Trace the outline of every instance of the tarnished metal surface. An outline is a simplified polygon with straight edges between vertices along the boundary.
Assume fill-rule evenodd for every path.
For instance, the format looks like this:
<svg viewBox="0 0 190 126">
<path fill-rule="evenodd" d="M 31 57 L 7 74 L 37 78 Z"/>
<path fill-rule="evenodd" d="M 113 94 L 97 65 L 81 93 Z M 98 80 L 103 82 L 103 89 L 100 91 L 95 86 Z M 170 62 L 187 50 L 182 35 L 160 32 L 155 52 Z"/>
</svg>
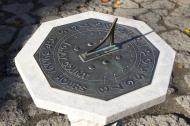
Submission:
<svg viewBox="0 0 190 126">
<path fill-rule="evenodd" d="M 78 94 L 89 96 L 104 100 L 109 100 L 116 97 L 121 95 L 132 91 L 145 86 L 151 83 L 154 72 L 159 54 L 159 52 L 137 29 L 117 24 L 115 31 L 114 42 L 122 48 L 112 53 L 108 54 L 87 62 L 83 62 L 78 56 L 92 49 L 105 37 L 111 26 L 111 23 L 105 21 L 94 19 L 85 20 L 69 24 L 53 28 L 49 34 L 35 54 L 34 56 L 49 83 L 52 87 Z M 101 46 L 106 47 L 106 44 Z"/>
</svg>

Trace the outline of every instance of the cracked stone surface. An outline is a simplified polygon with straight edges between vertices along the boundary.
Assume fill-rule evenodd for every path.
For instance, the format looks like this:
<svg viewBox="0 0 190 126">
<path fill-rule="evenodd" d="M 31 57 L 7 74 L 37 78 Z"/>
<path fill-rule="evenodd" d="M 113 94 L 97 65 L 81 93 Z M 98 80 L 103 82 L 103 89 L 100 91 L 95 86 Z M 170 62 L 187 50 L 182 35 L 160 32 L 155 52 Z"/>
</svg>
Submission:
<svg viewBox="0 0 190 126">
<path fill-rule="evenodd" d="M 187 82 L 188 87 L 190 87 L 190 73 L 189 75 L 185 75 L 184 77 L 186 84 Z"/>
<path fill-rule="evenodd" d="M 37 124 L 36 126 L 68 126 L 69 124 L 69 123 L 65 117 L 63 116 L 55 116 L 53 117 L 52 117 L 47 120 L 40 120 Z"/>
<path fill-rule="evenodd" d="M 127 9 L 119 8 L 115 10 L 114 15 L 125 17 L 134 17 L 135 15 L 135 17 L 144 13 L 148 12 L 148 10 L 144 8 L 134 9 Z"/>
<path fill-rule="evenodd" d="M 175 4 L 171 2 L 168 1 L 170 0 L 153 0 L 153 1 L 142 3 L 142 5 L 144 8 L 153 9 L 159 9 L 157 8 L 162 9 L 171 9 L 175 7 Z"/>
<path fill-rule="evenodd" d="M 167 16 L 169 12 L 168 11 L 167 9 L 155 9 L 151 10 L 155 13 L 156 16 L 157 14 L 164 17 L 165 16 Z"/>
<path fill-rule="evenodd" d="M 170 115 L 166 115 L 150 116 L 148 115 L 142 118 L 134 119 L 132 119 L 128 124 L 127 122 L 126 126 L 189 126 L 189 124 L 187 124 L 187 123 L 184 119 L 179 117 L 175 115 L 169 114 Z"/>
<path fill-rule="evenodd" d="M 71 0 L 71 2 L 67 2 L 67 3 L 62 5 L 61 8 L 61 10 L 77 10 L 75 9 L 79 7 L 83 4 L 85 4 L 86 0 Z"/>
<path fill-rule="evenodd" d="M 153 23 L 157 23 L 160 19 L 161 21 L 161 17 L 160 16 L 155 14 L 156 13 L 149 12 L 144 14 L 143 14 L 138 17 L 138 19 L 143 21 Z"/>
<path fill-rule="evenodd" d="M 73 10 L 68 12 L 66 11 L 67 12 L 63 11 L 62 11 L 58 13 L 62 16 L 60 17 L 65 17 L 75 14 L 80 13 L 77 11 Z"/>
<path fill-rule="evenodd" d="M 153 2 L 153 0 L 134 0 L 135 2 L 140 3 L 149 2 Z"/>
<path fill-rule="evenodd" d="M 54 112 L 42 109 L 36 107 L 34 103 L 32 103 L 28 106 L 28 110 L 29 116 L 33 117 L 37 115 L 46 114 L 51 114 Z"/>
<path fill-rule="evenodd" d="M 37 26 L 35 25 L 30 25 L 26 26 L 20 29 L 19 33 L 18 33 L 17 37 L 14 41 L 9 47 L 10 52 L 11 51 L 16 50 L 22 47 L 25 43 L 30 37 L 32 34 L 37 28 Z"/>
<path fill-rule="evenodd" d="M 183 30 L 185 28 L 189 28 L 190 27 L 190 23 L 188 22 L 190 22 L 190 18 L 188 18 L 181 16 L 175 16 L 169 15 L 171 16 L 167 16 L 164 20 L 164 23 L 168 26 L 172 28 L 176 28 L 180 30 Z"/>
<path fill-rule="evenodd" d="M 5 22 L 8 24 L 17 24 L 18 21 L 19 23 L 20 21 L 21 25 L 26 25 L 35 24 L 36 20 L 36 19 L 27 14 L 23 14 L 21 15 L 17 15 L 7 19 Z"/>
<path fill-rule="evenodd" d="M 186 51 L 190 50 L 190 41 L 189 36 L 188 36 L 181 32 L 177 30 L 172 30 L 174 31 L 165 32 L 161 34 L 162 37 L 171 45 L 172 45 L 173 48 L 177 50 L 182 50 Z M 175 40 L 174 38 L 175 35 Z"/>
<path fill-rule="evenodd" d="M 186 68 L 190 68 L 190 55 L 187 53 L 188 54 L 184 53 L 186 54 L 180 53 L 179 52 L 176 56 L 176 63 L 178 63 L 182 65 Z"/>
<path fill-rule="evenodd" d="M 63 4 L 63 1 L 61 0 L 39 0 L 38 3 L 39 3 L 46 6 L 58 6 Z"/>
<path fill-rule="evenodd" d="M 58 8 L 51 6 L 52 7 L 47 6 L 49 7 L 44 7 L 40 8 L 33 13 L 35 15 L 40 17 L 44 17 L 57 15 L 58 11 Z"/>
<path fill-rule="evenodd" d="M 188 0 L 170 0 L 181 6 L 188 7 L 190 5 L 190 1 Z"/>
<path fill-rule="evenodd" d="M 0 40 L 0 45 L 3 44 L 9 43 L 12 39 L 16 31 L 16 28 L 4 25 L 0 25 L 0 35 L 1 33 Z"/>
<path fill-rule="evenodd" d="M 9 100 L 7 101 L 6 101 L 0 109 L 0 125 L 3 126 L 18 126 L 22 125 L 26 122 L 26 118 L 22 110 L 20 109 L 18 104 L 16 100 Z"/>
<path fill-rule="evenodd" d="M 165 102 L 161 104 L 127 117 L 124 120 L 125 126 L 190 126 L 190 49 L 190 34 L 184 33 L 185 28 L 190 28 L 190 0 L 119 0 L 121 1 L 120 5 L 115 6 L 115 0 L 110 0 L 106 3 L 102 3 L 101 0 L 0 0 L 0 126 L 69 126 L 69 121 L 65 116 L 58 113 L 42 109 L 36 107 L 21 78 L 15 66 L 14 59 L 16 55 L 42 22 L 56 19 L 62 17 L 66 17 L 75 14 L 88 11 L 96 11 L 144 21 L 168 43 L 173 48 L 177 51 L 174 67 L 169 88 L 167 93 L 167 97 Z"/>
<path fill-rule="evenodd" d="M 136 3 L 130 0 L 123 0 L 121 1 L 122 3 L 121 8 L 139 8 L 139 5 Z"/>
<path fill-rule="evenodd" d="M 186 111 L 190 114 L 190 95 L 185 95 L 187 96 L 180 96 L 176 98 L 177 103 L 181 105 L 184 109 Z"/>
<path fill-rule="evenodd" d="M 5 11 L 15 14 L 22 14 L 30 11 L 30 9 L 31 11 L 33 7 L 33 3 L 29 2 L 30 3 L 22 3 L 24 4 L 17 3 L 5 5 L 2 6 L 2 10 Z"/>
<path fill-rule="evenodd" d="M 137 18 L 138 19 L 143 21 L 149 24 L 149 26 L 153 28 L 156 32 L 161 31 L 167 30 L 166 29 L 162 24 L 161 26 L 158 22 L 161 20 L 161 16 L 155 13 L 151 12 L 147 12 L 147 13 L 139 15 Z M 157 13 L 159 13 L 158 11 Z"/>
<path fill-rule="evenodd" d="M 22 97 L 30 98 L 30 94 L 28 92 L 23 82 L 17 78 L 15 77 L 8 77 L 6 78 L 1 81 L 0 82 L 1 83 L 0 88 L 0 98 L 4 98 L 8 96 L 15 97 L 23 96 Z"/>
<path fill-rule="evenodd" d="M 179 7 L 175 9 L 175 10 L 170 14 L 174 16 L 178 16 L 189 17 L 190 15 L 190 11 L 189 7 Z"/>
</svg>

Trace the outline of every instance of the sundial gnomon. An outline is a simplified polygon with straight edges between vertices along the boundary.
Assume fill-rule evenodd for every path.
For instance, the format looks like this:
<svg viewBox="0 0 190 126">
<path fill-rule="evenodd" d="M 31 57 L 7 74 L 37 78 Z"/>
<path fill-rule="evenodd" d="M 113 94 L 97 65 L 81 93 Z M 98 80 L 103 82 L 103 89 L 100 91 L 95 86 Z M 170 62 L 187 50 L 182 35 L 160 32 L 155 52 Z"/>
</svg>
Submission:
<svg viewBox="0 0 190 126">
<path fill-rule="evenodd" d="M 145 86 L 151 83 L 154 72 L 159 54 L 159 52 L 137 29 L 127 26 L 116 24 L 116 20 L 112 23 L 105 21 L 97 19 L 87 19 L 84 20 L 68 24 L 53 28 L 44 41 L 34 56 L 39 65 L 48 81 L 51 86 L 65 91 L 69 91 L 75 93 L 105 100 L 109 100 L 116 97 L 129 92 L 133 91 L 137 89 Z M 109 36 L 105 39 L 107 34 Z M 87 58 L 82 57 L 85 55 Z M 112 42 L 111 38 L 114 38 Z"/>
</svg>

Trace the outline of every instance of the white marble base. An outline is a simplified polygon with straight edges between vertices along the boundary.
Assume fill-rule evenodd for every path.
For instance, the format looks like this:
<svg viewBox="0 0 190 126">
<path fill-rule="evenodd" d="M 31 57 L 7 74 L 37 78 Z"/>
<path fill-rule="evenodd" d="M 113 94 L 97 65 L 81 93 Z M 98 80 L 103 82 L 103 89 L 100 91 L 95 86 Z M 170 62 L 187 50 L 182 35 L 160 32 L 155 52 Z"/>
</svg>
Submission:
<svg viewBox="0 0 190 126">
<path fill-rule="evenodd" d="M 76 122 L 71 122 L 71 126 L 105 126 L 97 123 L 96 123 L 84 120 L 80 120 Z"/>
<path fill-rule="evenodd" d="M 69 118 L 75 122 L 81 123 L 89 126 L 87 122 L 80 122 L 80 120 L 88 120 L 96 124 L 103 125 L 114 122 L 125 117 L 126 116 L 140 111 L 153 106 L 162 102 L 165 100 L 165 96 L 167 92 L 175 56 L 175 51 L 168 45 L 147 25 L 144 22 L 135 20 L 118 17 L 118 24 L 126 25 L 137 28 L 142 34 L 145 34 L 145 36 L 160 52 L 157 64 L 153 78 L 152 83 L 149 85 L 118 97 L 107 101 L 102 100 L 90 97 L 52 88 L 49 84 L 47 80 L 33 56 L 48 34 L 52 28 L 58 26 L 82 20 L 92 18 L 100 19 L 106 21 L 113 22 L 116 16 L 109 15 L 90 11 L 83 13 L 51 21 L 43 23 L 37 30 L 34 34 L 28 41 L 23 48 L 18 54 L 15 59 L 16 66 L 23 80 L 37 107 L 61 113 L 67 114 Z"/>
<path fill-rule="evenodd" d="M 80 120 L 76 122 L 71 122 L 71 126 L 104 126 L 102 125 L 88 121 L 84 120 Z"/>
</svg>

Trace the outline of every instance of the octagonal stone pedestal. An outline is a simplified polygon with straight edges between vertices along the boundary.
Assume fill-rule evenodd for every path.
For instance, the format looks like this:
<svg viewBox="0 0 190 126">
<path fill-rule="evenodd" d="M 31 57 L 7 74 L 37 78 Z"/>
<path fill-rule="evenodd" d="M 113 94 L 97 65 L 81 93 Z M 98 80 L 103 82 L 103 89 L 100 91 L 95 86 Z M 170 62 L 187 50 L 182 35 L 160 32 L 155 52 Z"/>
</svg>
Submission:
<svg viewBox="0 0 190 126">
<path fill-rule="evenodd" d="M 35 59 L 34 55 L 51 30 L 55 27 L 79 21 L 92 18 L 96 19 L 100 19 L 109 22 L 113 22 L 116 16 L 109 15 L 101 13 L 91 11 L 47 22 L 41 24 L 41 25 L 34 34 L 28 41 L 23 48 L 18 54 L 15 59 L 16 66 L 28 90 L 31 95 L 33 100 L 37 107 L 53 111 L 60 113 L 67 114 L 71 122 L 71 126 L 100 126 L 108 124 L 114 122 L 123 118 L 128 115 L 138 112 L 147 108 L 151 107 L 164 101 L 167 91 L 169 83 L 175 56 L 175 51 L 171 48 L 148 26 L 143 22 L 135 20 L 118 17 L 118 24 L 119 24 L 136 28 L 148 40 L 159 50 L 159 55 L 154 73 L 151 84 L 135 90 L 128 93 L 123 94 L 112 99 L 106 100 L 99 99 L 84 95 L 82 95 L 59 89 L 51 87 L 46 77 L 42 71 L 39 65 Z"/>
</svg>

